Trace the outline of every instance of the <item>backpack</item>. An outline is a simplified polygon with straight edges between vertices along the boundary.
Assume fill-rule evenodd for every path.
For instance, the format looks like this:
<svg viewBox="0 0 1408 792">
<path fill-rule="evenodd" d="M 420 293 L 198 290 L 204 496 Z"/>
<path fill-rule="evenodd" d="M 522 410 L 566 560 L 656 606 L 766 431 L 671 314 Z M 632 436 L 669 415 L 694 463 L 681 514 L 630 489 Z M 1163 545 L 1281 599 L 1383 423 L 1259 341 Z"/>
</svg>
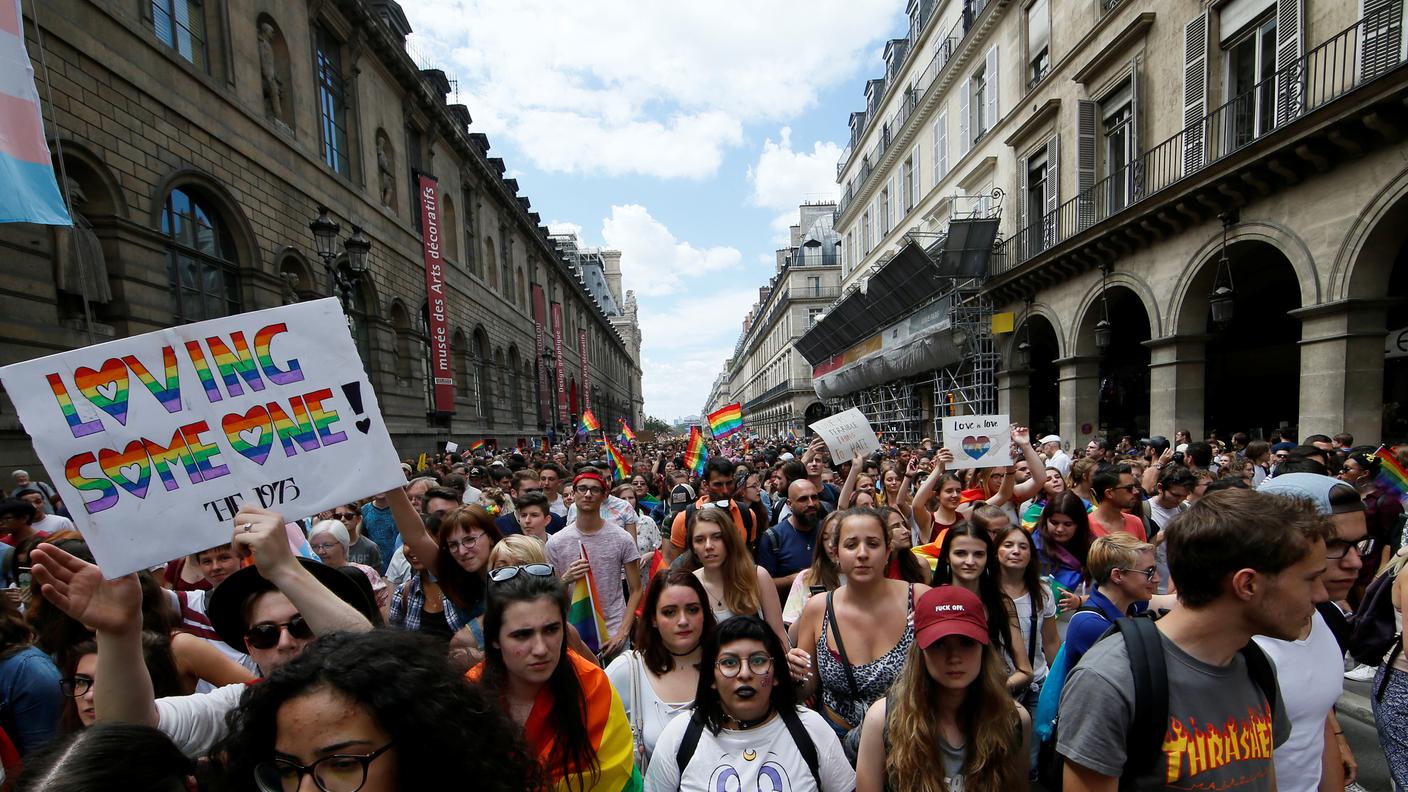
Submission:
<svg viewBox="0 0 1408 792">
<path fill-rule="evenodd" d="M 755 522 L 755 516 L 750 508 L 745 508 L 743 504 L 730 499 L 731 506 L 737 509 L 742 519 L 746 542 L 751 551 L 756 545 L 758 539 Z M 693 522 L 698 509 L 697 503 L 692 502 L 684 509 L 685 515 L 685 536 L 688 537 L 690 527 Z M 728 519 L 732 522 L 732 508 Z"/>
<path fill-rule="evenodd" d="M 816 745 L 802 723 L 796 709 L 782 708 L 779 714 L 813 777 L 819 790 L 824 789 L 819 768 L 819 758 Z M 687 767 L 695 752 L 702 734 L 704 723 L 696 708 L 688 717 L 689 721 L 676 754 L 676 762 L 682 779 Z"/>
<path fill-rule="evenodd" d="M 1151 770 L 1160 756 L 1167 729 L 1169 691 L 1162 639 L 1151 615 L 1119 618 L 1100 640 L 1119 634 L 1125 643 L 1133 676 L 1135 711 L 1126 736 L 1126 763 L 1120 781 L 1120 789 L 1129 788 L 1135 779 Z M 1278 683 L 1270 660 L 1253 640 L 1239 651 L 1246 663 L 1249 676 L 1265 696 L 1274 721 L 1278 692 Z M 1064 757 L 1056 750 L 1059 716 L 1051 725 L 1050 738 L 1041 743 L 1038 756 L 1038 778 L 1049 792 L 1060 792 L 1063 786 Z"/>
<path fill-rule="evenodd" d="M 1359 608 L 1349 620 L 1350 632 L 1348 643 L 1348 652 L 1357 662 L 1376 667 L 1382 663 L 1392 663 L 1402 646 L 1391 595 L 1397 575 L 1402 573 L 1404 565 L 1394 558 L 1367 587 Z M 1376 691 L 1376 696 L 1382 697 L 1383 691 Z"/>
</svg>

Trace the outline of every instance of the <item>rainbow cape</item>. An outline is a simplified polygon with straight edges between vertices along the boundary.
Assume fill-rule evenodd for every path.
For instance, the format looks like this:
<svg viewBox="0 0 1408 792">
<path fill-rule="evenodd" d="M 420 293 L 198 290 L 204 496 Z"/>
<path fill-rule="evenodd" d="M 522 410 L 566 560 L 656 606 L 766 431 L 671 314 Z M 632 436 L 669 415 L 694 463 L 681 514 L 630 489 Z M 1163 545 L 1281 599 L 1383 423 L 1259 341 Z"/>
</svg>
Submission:
<svg viewBox="0 0 1408 792">
<path fill-rule="evenodd" d="M 586 409 L 581 418 L 581 425 L 589 432 L 599 431 L 601 427 L 599 422 L 590 409 Z"/>
<path fill-rule="evenodd" d="M 706 419 L 714 439 L 722 439 L 742 429 L 743 423 L 741 404 L 736 402 L 709 414 Z"/>
<path fill-rule="evenodd" d="M 576 629 L 584 644 L 594 652 L 599 652 L 610 638 L 600 606 L 593 575 L 590 571 L 585 576 L 575 581 L 572 585 L 568 615 L 568 622 Z M 580 547 L 580 555 L 583 560 L 589 560 L 585 547 Z"/>
<path fill-rule="evenodd" d="M 614 468 L 614 472 L 617 480 L 624 481 L 630 478 L 631 474 L 631 466 L 615 447 L 611 444 L 609 440 L 604 440 L 606 453 L 611 464 Z"/>
<path fill-rule="evenodd" d="M 701 475 L 708 456 L 708 452 L 699 426 L 691 426 L 688 443 L 686 447 L 684 459 L 687 468 L 691 470 L 696 475 Z"/>
<path fill-rule="evenodd" d="M 621 429 L 620 435 L 627 441 L 634 442 L 636 438 L 635 433 L 625 419 L 620 419 Z"/>
<path fill-rule="evenodd" d="M 1376 450 L 1374 456 L 1380 463 L 1379 473 L 1376 478 L 1376 482 L 1380 488 L 1394 492 L 1401 500 L 1408 496 L 1408 471 L 1386 447 L 1382 446 Z"/>
</svg>

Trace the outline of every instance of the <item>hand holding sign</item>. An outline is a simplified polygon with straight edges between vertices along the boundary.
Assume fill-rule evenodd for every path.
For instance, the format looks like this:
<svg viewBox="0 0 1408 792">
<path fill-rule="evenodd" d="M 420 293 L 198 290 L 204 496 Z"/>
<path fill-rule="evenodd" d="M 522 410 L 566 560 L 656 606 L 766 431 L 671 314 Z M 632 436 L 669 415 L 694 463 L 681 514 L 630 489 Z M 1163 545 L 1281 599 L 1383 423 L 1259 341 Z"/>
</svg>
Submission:
<svg viewBox="0 0 1408 792">
<path fill-rule="evenodd" d="M 1010 424 L 1007 415 L 971 416 L 950 416 L 942 418 L 943 440 L 944 446 L 953 452 L 954 460 L 946 465 L 950 469 L 1006 467 L 1011 464 Z"/>
<path fill-rule="evenodd" d="M 844 460 L 856 455 L 867 456 L 879 450 L 879 442 L 869 421 L 858 408 L 852 408 L 809 425 L 809 428 L 817 433 L 829 449 L 833 460 Z"/>
</svg>

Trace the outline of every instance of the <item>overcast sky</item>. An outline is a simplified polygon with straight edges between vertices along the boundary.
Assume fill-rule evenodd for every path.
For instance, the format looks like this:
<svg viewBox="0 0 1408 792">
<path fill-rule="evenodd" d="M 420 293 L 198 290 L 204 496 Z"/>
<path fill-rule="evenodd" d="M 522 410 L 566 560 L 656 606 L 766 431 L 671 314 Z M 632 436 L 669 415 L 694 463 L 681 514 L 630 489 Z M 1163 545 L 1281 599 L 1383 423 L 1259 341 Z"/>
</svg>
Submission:
<svg viewBox="0 0 1408 792">
<path fill-rule="evenodd" d="M 835 163 L 846 141 L 849 112 L 862 108 L 864 82 L 881 74 L 884 41 L 905 31 L 904 0 L 726 0 L 705 4 L 627 0 L 400 0 L 414 29 L 410 45 L 418 58 L 448 72 L 474 119 L 470 129 L 488 134 L 492 155 L 504 158 L 510 176 L 554 231 L 576 230 L 586 245 L 621 249 L 625 287 L 637 293 L 642 328 L 645 412 L 668 420 L 698 412 L 760 287 L 773 272 L 774 256 L 803 201 L 836 198 Z"/>
</svg>

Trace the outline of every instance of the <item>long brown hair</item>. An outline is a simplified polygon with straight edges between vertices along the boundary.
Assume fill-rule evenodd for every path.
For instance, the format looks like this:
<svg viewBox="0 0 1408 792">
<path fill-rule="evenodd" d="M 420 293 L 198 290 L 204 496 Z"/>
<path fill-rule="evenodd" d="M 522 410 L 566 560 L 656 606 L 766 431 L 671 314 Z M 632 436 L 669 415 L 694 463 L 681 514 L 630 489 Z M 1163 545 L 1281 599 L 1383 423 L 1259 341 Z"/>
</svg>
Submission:
<svg viewBox="0 0 1408 792">
<path fill-rule="evenodd" d="M 839 523 L 842 512 L 835 511 L 823 517 L 818 526 L 818 535 L 813 548 L 813 558 L 807 574 L 808 585 L 822 585 L 826 591 L 833 591 L 841 586 L 839 570 L 828 551 L 833 546 L 826 538 L 826 529 L 828 525 L 832 526 L 833 536 L 839 529 Z"/>
<path fill-rule="evenodd" d="M 694 520 L 688 526 L 687 546 L 692 550 L 696 526 L 705 521 L 719 527 L 725 555 L 721 570 L 724 582 L 723 599 L 726 607 L 735 615 L 757 614 L 760 607 L 757 568 L 747 547 L 739 539 L 735 525 L 726 511 L 714 508 L 696 510 Z"/>
<path fill-rule="evenodd" d="M 667 570 L 658 573 L 648 584 L 641 618 L 636 621 L 634 632 L 635 647 L 647 668 L 653 673 L 661 676 L 675 669 L 675 658 L 666 646 L 657 626 L 655 616 L 660 598 L 665 589 L 672 587 L 688 588 L 696 594 L 702 611 L 703 623 L 700 635 L 701 642 L 715 631 L 716 623 L 709 602 L 707 593 L 698 577 L 692 573 L 681 569 Z"/>
<path fill-rule="evenodd" d="M 444 514 L 438 518 L 432 517 L 426 527 L 437 539 L 438 551 L 437 562 L 433 571 L 444 592 L 457 606 L 474 614 L 478 613 L 485 602 L 487 577 L 489 569 L 488 553 L 484 565 L 479 573 L 471 573 L 460 566 L 447 547 L 451 534 L 457 530 L 467 534 L 474 529 L 482 531 L 486 536 L 490 549 L 504 538 L 495 523 L 483 506 L 472 504 L 462 506 Z"/>
<path fill-rule="evenodd" d="M 982 671 L 966 691 L 956 718 L 965 738 L 965 757 L 962 770 L 966 790 L 1004 790 L 1024 787 L 1026 779 L 1019 778 L 1016 769 L 1023 742 L 1017 706 L 1005 688 L 1006 671 L 996 646 L 990 643 L 982 647 Z M 922 648 L 917 641 L 910 646 L 902 674 L 890 690 L 886 714 L 887 749 L 884 766 L 888 788 L 925 792 L 948 792 L 942 773 L 933 772 L 941 736 L 939 721 L 933 714 L 938 708 L 940 687 L 928 672 Z"/>
</svg>

